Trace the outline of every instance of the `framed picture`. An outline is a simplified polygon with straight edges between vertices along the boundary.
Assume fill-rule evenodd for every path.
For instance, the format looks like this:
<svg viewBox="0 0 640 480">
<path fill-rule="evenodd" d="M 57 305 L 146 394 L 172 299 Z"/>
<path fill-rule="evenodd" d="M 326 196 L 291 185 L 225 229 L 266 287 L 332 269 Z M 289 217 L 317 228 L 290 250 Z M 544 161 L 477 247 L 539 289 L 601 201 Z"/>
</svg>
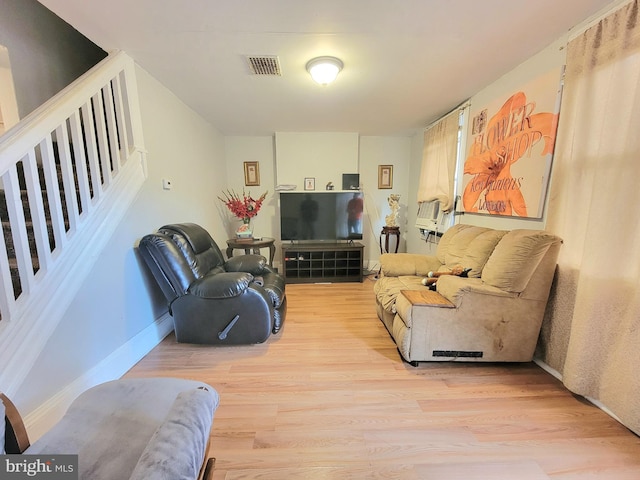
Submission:
<svg viewBox="0 0 640 480">
<path fill-rule="evenodd" d="M 244 168 L 245 186 L 260 186 L 259 166 L 259 162 L 255 161 L 256 162 L 244 162 Z"/>
<path fill-rule="evenodd" d="M 316 178 L 308 177 L 304 179 L 304 190 L 315 190 L 315 179 Z"/>
<path fill-rule="evenodd" d="M 542 219 L 547 199 L 559 116 L 561 67 L 554 67 L 523 82 L 519 82 L 511 88 L 506 88 L 479 106 L 471 105 L 470 116 L 473 122 L 466 140 L 467 149 L 462 180 L 462 204 L 464 213 L 536 219 Z M 523 112 L 513 124 L 515 112 Z M 486 162 L 487 158 L 496 158 L 497 162 Z"/>
<path fill-rule="evenodd" d="M 393 188 L 393 165 L 379 165 L 378 170 L 378 189 L 389 189 Z"/>
</svg>

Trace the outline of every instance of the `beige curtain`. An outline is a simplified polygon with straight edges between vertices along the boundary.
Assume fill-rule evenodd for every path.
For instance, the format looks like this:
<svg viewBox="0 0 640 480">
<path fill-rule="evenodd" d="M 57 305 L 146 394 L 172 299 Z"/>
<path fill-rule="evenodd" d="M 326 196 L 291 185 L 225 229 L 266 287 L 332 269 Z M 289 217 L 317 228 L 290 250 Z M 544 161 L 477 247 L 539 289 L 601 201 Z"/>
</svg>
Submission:
<svg viewBox="0 0 640 480">
<path fill-rule="evenodd" d="M 419 203 L 424 202 L 439 201 L 441 210 L 447 212 L 452 210 L 454 205 L 454 181 L 458 147 L 459 109 L 456 110 L 440 120 L 424 133 L 423 157 L 417 199 Z"/>
<path fill-rule="evenodd" d="M 633 431 L 640 434 L 640 244 L 640 45 L 640 28 L 638 24 L 638 4 L 636 0 L 604 19 L 568 44 L 565 86 L 553 171 L 547 228 L 565 239 L 559 260 L 558 279 L 543 332 L 541 351 L 545 361 L 562 373 L 565 385 L 574 392 L 599 401 Z"/>
</svg>

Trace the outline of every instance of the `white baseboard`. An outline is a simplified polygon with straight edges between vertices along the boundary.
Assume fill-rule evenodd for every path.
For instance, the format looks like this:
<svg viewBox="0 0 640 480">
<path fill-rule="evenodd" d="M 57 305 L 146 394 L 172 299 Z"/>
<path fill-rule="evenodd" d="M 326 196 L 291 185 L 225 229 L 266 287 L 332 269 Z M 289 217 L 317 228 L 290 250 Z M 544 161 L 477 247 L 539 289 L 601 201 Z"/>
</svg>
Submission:
<svg viewBox="0 0 640 480">
<path fill-rule="evenodd" d="M 603 404 L 599 401 L 590 397 L 586 396 L 581 396 L 584 398 L 595 406 L 600 409 L 607 414 L 620 423 L 624 425 L 624 423 L 610 410 Z M 562 374 L 556 370 L 551 367 L 540 359 L 534 358 L 533 361 L 535 363 L 541 368 L 562 382 Z"/>
<path fill-rule="evenodd" d="M 124 374 L 150 351 L 173 330 L 173 318 L 166 313 L 115 351 L 92 369 L 58 392 L 46 402 L 25 416 L 24 420 L 30 440 L 34 442 L 52 427 L 64 414 L 71 402 L 79 395 L 88 389 L 96 385 L 119 378 Z"/>
<path fill-rule="evenodd" d="M 543 361 L 541 359 L 535 358 L 534 357 L 533 362 L 536 364 L 541 368 L 559 380 L 562 381 L 562 375 L 556 370 L 551 367 Z"/>
</svg>

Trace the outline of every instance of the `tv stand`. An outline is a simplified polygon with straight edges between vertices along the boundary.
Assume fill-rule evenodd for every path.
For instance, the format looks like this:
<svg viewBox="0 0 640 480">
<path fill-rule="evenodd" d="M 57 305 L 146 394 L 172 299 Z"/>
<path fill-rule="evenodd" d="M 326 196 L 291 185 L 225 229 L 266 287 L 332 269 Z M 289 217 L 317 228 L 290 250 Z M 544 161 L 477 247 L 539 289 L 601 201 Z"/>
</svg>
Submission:
<svg viewBox="0 0 640 480">
<path fill-rule="evenodd" d="M 284 276 L 287 283 L 312 283 L 335 282 L 363 282 L 363 253 L 364 245 L 352 241 L 348 243 L 318 243 L 282 244 L 282 252 Z"/>
</svg>

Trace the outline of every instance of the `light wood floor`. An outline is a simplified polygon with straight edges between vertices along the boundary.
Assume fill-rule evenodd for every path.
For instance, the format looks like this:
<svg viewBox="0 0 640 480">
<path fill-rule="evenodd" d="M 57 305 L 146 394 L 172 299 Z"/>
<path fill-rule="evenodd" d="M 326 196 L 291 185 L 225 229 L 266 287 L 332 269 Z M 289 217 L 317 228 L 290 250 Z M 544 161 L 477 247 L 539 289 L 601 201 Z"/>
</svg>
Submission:
<svg viewBox="0 0 640 480">
<path fill-rule="evenodd" d="M 361 284 L 287 285 L 289 308 L 283 331 L 261 345 L 230 347 L 197 346 L 176 343 L 172 334 L 128 373 L 127 377 L 168 376 L 191 378 L 209 383 L 217 389 L 222 400 L 214 418 L 210 455 L 217 458 L 215 479 L 251 479 L 274 480 L 294 479 L 529 480 L 555 479 L 570 480 L 640 480 L 640 439 L 596 407 L 572 395 L 559 382 L 534 364 L 492 364 L 424 363 L 415 369 L 401 361 L 394 344 L 375 313 L 371 279 Z"/>
</svg>

